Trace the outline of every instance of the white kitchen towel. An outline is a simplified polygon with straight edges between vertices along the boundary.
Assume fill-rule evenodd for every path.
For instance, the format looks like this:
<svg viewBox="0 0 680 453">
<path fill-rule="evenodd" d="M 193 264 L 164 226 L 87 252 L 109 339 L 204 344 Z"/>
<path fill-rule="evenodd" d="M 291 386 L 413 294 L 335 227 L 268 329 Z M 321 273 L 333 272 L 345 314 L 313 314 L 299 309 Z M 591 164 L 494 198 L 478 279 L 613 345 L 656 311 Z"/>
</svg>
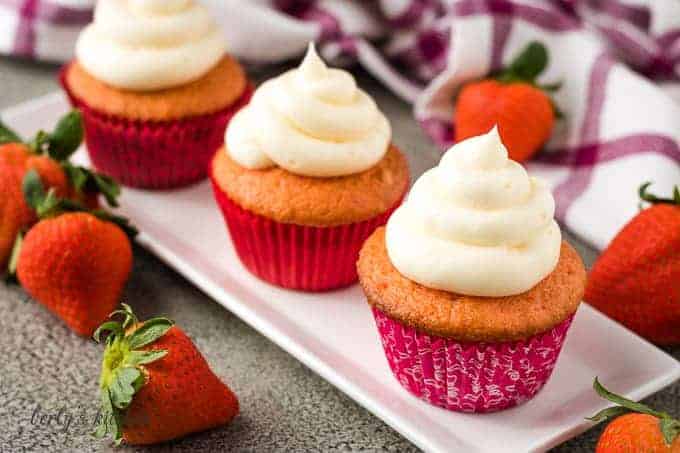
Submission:
<svg viewBox="0 0 680 453">
<path fill-rule="evenodd" d="M 554 98 L 566 117 L 559 122 L 549 145 L 528 164 L 529 170 L 551 182 L 557 203 L 557 218 L 562 224 L 598 248 L 604 248 L 620 228 L 638 211 L 637 186 L 648 180 L 655 182 L 651 190 L 667 196 L 680 180 L 680 0 L 224 0 L 205 0 L 223 27 L 230 51 L 247 62 L 272 63 L 300 55 L 310 40 L 319 42 L 322 55 L 339 63 L 357 61 L 401 97 L 414 104 L 414 116 L 442 148 L 451 145 L 455 126 L 454 98 L 461 84 L 499 69 L 534 39 L 543 42 L 550 51 L 550 65 L 541 80 L 547 82 L 563 81 L 563 85 Z M 51 61 L 64 61 L 71 57 L 74 42 L 80 28 L 91 20 L 93 0 L 0 0 L 0 52 Z"/>
</svg>

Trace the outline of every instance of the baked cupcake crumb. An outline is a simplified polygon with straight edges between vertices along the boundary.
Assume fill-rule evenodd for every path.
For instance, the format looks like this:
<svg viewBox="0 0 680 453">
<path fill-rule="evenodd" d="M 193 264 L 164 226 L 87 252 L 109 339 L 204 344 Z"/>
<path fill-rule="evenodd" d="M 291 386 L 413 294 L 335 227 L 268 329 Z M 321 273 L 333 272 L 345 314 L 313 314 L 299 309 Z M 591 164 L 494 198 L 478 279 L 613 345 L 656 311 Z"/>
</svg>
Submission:
<svg viewBox="0 0 680 453">
<path fill-rule="evenodd" d="M 241 97 L 247 87 L 247 80 L 243 68 L 233 57 L 226 55 L 217 65 L 202 77 L 190 83 L 171 88 L 152 91 L 133 91 L 116 88 L 106 84 L 90 75 L 76 60 L 66 69 L 65 81 L 70 91 L 76 98 L 86 100 L 89 106 L 103 113 L 132 120 L 153 121 L 166 121 L 210 114 L 231 106 Z"/>
<path fill-rule="evenodd" d="M 363 172 L 347 176 L 320 178 L 297 175 L 278 167 L 255 170 L 248 169 L 235 162 L 222 147 L 216 154 L 212 164 L 213 179 L 224 193 L 242 207 L 252 212 L 279 222 L 313 226 L 332 226 L 364 221 L 385 212 L 399 202 L 406 192 L 409 182 L 409 173 L 406 157 L 392 144 L 384 157 L 373 167 Z"/>
<path fill-rule="evenodd" d="M 559 261 L 554 271 L 528 291 L 519 295 L 495 298 L 466 296 L 425 287 L 401 275 L 390 261 L 385 245 L 385 228 L 381 227 L 364 243 L 357 265 L 360 282 L 367 297 L 368 303 L 382 311 L 389 317 L 418 330 L 432 335 L 450 338 L 463 342 L 500 342 L 521 340 L 549 330 L 575 313 L 582 299 L 586 278 L 585 268 L 576 251 L 566 241 L 562 242 Z"/>
</svg>

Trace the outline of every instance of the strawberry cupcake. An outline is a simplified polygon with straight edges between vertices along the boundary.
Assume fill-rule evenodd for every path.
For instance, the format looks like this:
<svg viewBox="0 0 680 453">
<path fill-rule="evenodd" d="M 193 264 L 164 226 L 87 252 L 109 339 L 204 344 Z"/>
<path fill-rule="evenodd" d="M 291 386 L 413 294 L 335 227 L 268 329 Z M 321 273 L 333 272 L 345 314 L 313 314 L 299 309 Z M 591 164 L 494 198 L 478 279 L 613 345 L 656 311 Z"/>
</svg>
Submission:
<svg viewBox="0 0 680 453">
<path fill-rule="evenodd" d="M 100 0 L 97 4 L 93 23 L 82 31 L 76 45 L 76 58 L 61 71 L 60 80 L 72 103 L 83 112 L 86 145 L 93 164 L 100 170 L 124 184 L 135 187 L 161 189 L 183 186 L 205 178 L 212 155 L 221 145 L 226 125 L 236 111 L 247 102 L 251 91 L 243 69 L 236 60 L 225 53 L 224 37 L 206 9 L 192 0 Z"/>
<path fill-rule="evenodd" d="M 301 66 L 264 83 L 255 93 L 250 103 L 235 115 L 226 132 L 225 146 L 217 152 L 212 162 L 211 174 L 216 200 L 222 211 L 237 253 L 246 268 L 265 281 L 287 288 L 312 291 L 327 290 L 349 285 L 357 280 L 355 263 L 362 243 L 376 228 L 384 224 L 391 213 L 401 202 L 409 183 L 408 165 L 404 156 L 391 142 L 391 128 L 386 118 L 367 94 L 358 88 L 352 75 L 343 70 L 328 68 L 311 45 Z"/>
<path fill-rule="evenodd" d="M 509 159 L 495 127 L 489 134 L 468 139 L 456 145 L 444 155 L 439 165 L 423 174 L 414 185 L 406 202 L 393 213 L 385 228 L 378 228 L 363 245 L 357 265 L 360 282 L 373 313 L 389 365 L 401 385 L 420 398 L 446 409 L 468 412 L 491 412 L 515 406 L 533 397 L 550 378 L 571 322 L 583 295 L 586 277 L 583 263 L 573 248 L 561 239 L 560 229 L 553 219 L 554 201 L 548 187 L 540 180 L 529 177 L 521 165 Z"/>
</svg>

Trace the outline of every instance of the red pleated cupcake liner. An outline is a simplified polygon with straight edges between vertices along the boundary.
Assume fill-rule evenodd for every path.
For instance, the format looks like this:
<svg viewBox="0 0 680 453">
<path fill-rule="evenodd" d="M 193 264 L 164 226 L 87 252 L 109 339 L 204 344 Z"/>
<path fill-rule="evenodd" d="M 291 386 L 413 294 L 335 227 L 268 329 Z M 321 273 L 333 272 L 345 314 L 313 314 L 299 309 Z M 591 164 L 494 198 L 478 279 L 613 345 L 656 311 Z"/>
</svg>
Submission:
<svg viewBox="0 0 680 453">
<path fill-rule="evenodd" d="M 493 343 L 465 343 L 420 332 L 389 317 L 377 308 L 372 308 L 373 313 L 388 363 L 395 377 L 403 387 L 416 396 L 432 404 L 452 411 L 478 413 L 492 412 L 510 408 L 528 401 L 540 391 L 551 376 L 572 321 L 573 315 L 548 331 L 536 335 L 522 341 Z"/>
<path fill-rule="evenodd" d="M 60 81 L 72 105 L 82 112 L 85 134 L 85 143 L 93 165 L 99 170 L 127 186 L 149 189 L 168 189 L 186 186 L 204 179 L 207 175 L 209 163 L 216 150 L 224 143 L 224 134 L 229 121 L 238 110 L 249 102 L 254 89 L 250 84 L 236 103 L 215 113 L 168 121 L 134 121 L 104 113 L 89 106 L 85 100 L 76 97 L 66 83 L 67 64 L 60 73 Z"/>
<path fill-rule="evenodd" d="M 263 280 L 281 287 L 306 291 L 326 291 L 351 285 L 358 280 L 356 265 L 360 249 L 364 241 L 379 227 L 384 225 L 394 210 L 401 204 L 401 200 L 387 211 L 368 220 L 344 225 L 325 227 L 306 226 L 279 222 L 246 210 L 228 197 L 220 188 L 215 180 L 211 178 L 216 201 L 222 212 L 235 249 L 244 266 L 252 273 Z"/>
</svg>

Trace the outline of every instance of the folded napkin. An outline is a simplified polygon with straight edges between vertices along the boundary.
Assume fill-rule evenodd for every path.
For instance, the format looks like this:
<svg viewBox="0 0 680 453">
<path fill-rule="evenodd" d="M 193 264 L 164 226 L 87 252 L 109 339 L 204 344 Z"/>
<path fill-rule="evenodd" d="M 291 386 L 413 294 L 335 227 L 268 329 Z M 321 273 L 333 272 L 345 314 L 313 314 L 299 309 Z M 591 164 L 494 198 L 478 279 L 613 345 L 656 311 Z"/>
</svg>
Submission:
<svg viewBox="0 0 680 453">
<path fill-rule="evenodd" d="M 339 63 L 357 61 L 398 95 L 414 105 L 414 115 L 435 142 L 444 147 L 451 145 L 454 128 L 454 98 L 462 83 L 483 76 L 509 62 L 530 41 L 539 40 L 548 48 L 551 58 L 541 82 L 564 82 L 554 97 L 565 118 L 558 123 L 550 143 L 527 165 L 530 171 L 551 183 L 557 204 L 557 220 L 597 248 L 604 248 L 616 233 L 638 210 L 637 188 L 645 181 L 654 181 L 653 191 L 667 196 L 680 180 L 680 4 L 678 0 L 379 0 L 367 1 L 329 0 L 206 0 L 223 26 L 230 51 L 246 61 L 264 63 L 284 60 L 301 54 L 309 41 L 318 40 L 322 55 Z M 0 52 L 58 61 L 69 59 L 78 30 L 91 20 L 92 0 L 0 0 L 0 30 L 11 30 L 0 38 Z"/>
</svg>

